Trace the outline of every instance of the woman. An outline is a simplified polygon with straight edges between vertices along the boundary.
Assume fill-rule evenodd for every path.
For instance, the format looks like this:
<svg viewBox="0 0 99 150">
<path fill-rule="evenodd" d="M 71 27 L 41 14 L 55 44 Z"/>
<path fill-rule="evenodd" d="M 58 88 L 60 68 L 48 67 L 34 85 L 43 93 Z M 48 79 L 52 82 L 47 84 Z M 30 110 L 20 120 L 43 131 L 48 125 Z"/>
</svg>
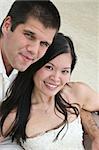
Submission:
<svg viewBox="0 0 99 150">
<path fill-rule="evenodd" d="M 89 87 L 83 83 L 76 83 L 70 82 L 70 76 L 73 70 L 76 63 L 76 56 L 73 44 L 70 38 L 65 36 L 59 32 L 55 38 L 52 44 L 49 48 L 45 55 L 39 61 L 32 65 L 23 73 L 19 72 L 17 77 L 8 91 L 5 101 L 1 105 L 0 110 L 1 118 L 0 122 L 1 132 L 1 142 L 4 137 L 11 137 L 12 141 L 17 141 L 18 144 L 21 144 L 22 147 L 27 150 L 60 150 L 58 149 L 67 150 L 83 150 L 84 148 L 82 143 L 83 137 L 83 132 L 80 117 L 80 109 L 82 108 L 90 111 L 94 111 L 99 110 L 99 96 Z"/>
</svg>

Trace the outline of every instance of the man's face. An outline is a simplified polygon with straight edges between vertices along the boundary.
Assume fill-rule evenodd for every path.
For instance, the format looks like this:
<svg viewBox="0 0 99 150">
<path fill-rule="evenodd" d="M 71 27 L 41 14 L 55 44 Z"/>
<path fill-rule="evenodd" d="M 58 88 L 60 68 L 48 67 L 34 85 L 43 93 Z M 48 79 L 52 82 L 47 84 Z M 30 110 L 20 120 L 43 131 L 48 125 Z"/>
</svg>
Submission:
<svg viewBox="0 0 99 150">
<path fill-rule="evenodd" d="M 13 68 L 18 69 L 16 70 L 22 71 L 26 70 L 30 65 L 42 57 L 45 53 L 49 46 L 52 42 L 54 36 L 56 32 L 56 30 L 51 28 L 45 28 L 43 24 L 39 21 L 30 17 L 25 24 L 21 24 L 17 26 L 15 30 L 12 33 L 11 28 L 11 19 L 9 16 L 5 21 L 2 28 L 3 36 L 2 45 L 1 43 L 1 48 L 4 60 L 4 62 L 5 62 Z"/>
</svg>

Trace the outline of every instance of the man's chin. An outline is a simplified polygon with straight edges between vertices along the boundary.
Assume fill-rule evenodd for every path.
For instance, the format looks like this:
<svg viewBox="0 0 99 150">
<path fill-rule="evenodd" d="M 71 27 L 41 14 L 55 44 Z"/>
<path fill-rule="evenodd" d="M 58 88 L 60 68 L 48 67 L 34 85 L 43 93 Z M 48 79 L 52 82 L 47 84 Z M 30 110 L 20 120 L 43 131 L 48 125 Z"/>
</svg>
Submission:
<svg viewBox="0 0 99 150">
<path fill-rule="evenodd" d="M 21 72 L 23 72 L 30 66 L 27 66 L 23 67 L 16 67 L 15 69 Z"/>
</svg>

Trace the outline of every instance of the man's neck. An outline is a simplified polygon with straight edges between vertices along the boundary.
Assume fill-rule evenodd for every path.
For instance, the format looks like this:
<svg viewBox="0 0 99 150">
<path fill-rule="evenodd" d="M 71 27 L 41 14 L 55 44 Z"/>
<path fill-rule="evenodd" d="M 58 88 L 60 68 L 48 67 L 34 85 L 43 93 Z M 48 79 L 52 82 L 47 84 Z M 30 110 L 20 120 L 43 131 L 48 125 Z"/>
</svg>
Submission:
<svg viewBox="0 0 99 150">
<path fill-rule="evenodd" d="M 13 70 L 14 69 L 10 66 L 12 65 L 5 65 L 6 72 L 7 76 L 9 76 Z"/>
</svg>

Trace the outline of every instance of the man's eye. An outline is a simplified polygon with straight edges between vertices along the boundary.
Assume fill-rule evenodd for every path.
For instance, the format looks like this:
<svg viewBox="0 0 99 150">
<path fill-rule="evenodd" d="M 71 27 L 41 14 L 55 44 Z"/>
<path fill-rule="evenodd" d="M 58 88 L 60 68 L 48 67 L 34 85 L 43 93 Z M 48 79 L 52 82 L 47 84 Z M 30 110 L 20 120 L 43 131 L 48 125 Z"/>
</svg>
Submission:
<svg viewBox="0 0 99 150">
<path fill-rule="evenodd" d="M 49 43 L 45 42 L 41 42 L 41 46 L 49 47 Z"/>
<path fill-rule="evenodd" d="M 29 33 L 24 33 L 25 36 L 29 39 L 33 39 L 34 38 L 33 35 L 32 35 Z"/>
</svg>

